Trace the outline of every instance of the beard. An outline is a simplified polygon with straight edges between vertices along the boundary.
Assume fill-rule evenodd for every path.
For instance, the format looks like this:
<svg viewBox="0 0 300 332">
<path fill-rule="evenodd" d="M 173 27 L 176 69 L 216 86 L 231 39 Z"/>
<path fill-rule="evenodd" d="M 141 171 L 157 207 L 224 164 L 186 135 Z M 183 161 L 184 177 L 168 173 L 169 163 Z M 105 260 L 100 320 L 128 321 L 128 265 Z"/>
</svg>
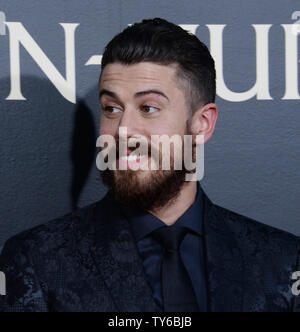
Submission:
<svg viewBox="0 0 300 332">
<path fill-rule="evenodd" d="M 186 172 L 182 170 L 176 170 L 164 171 L 160 170 L 154 171 L 134 171 L 132 170 L 114 171 L 106 169 L 108 170 L 101 171 L 102 180 L 104 184 L 112 193 L 117 202 L 123 205 L 134 207 L 144 210 L 154 210 L 162 207 L 176 199 L 185 181 L 185 176 Z M 137 174 L 140 172 L 146 172 L 150 174 Z"/>
<path fill-rule="evenodd" d="M 115 199 L 119 204 L 148 211 L 159 209 L 173 202 L 178 196 L 185 182 L 186 173 L 193 173 L 185 169 L 184 161 L 180 170 L 174 169 L 174 160 L 171 160 L 171 170 L 137 170 L 137 171 L 129 169 L 125 170 L 113 170 L 107 169 L 100 172 L 103 184 L 108 188 L 113 195 Z M 117 147 L 119 146 L 118 138 L 116 139 Z M 117 148 L 117 156 L 120 154 Z M 148 151 L 151 151 L 150 146 Z M 184 160 L 182 156 L 182 161 Z"/>
</svg>

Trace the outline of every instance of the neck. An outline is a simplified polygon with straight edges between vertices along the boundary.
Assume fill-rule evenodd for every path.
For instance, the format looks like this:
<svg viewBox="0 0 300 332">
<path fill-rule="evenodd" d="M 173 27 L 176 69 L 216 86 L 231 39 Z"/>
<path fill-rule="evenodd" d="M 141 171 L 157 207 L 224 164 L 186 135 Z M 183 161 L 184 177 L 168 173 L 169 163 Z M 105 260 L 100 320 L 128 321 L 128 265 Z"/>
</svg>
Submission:
<svg viewBox="0 0 300 332">
<path fill-rule="evenodd" d="M 158 218 L 162 221 L 169 226 L 175 223 L 188 209 L 191 205 L 195 202 L 197 194 L 197 182 L 192 181 L 190 182 L 185 182 L 183 186 L 180 191 L 179 195 L 173 200 L 162 207 L 149 212 Z"/>
</svg>

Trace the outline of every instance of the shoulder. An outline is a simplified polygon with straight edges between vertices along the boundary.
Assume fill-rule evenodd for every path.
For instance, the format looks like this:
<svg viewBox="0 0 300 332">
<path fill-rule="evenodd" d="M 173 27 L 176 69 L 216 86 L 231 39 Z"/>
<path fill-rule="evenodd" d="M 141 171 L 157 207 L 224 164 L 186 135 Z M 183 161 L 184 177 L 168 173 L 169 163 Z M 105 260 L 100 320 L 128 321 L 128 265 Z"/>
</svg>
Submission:
<svg viewBox="0 0 300 332">
<path fill-rule="evenodd" d="M 43 254 L 51 254 L 51 252 L 57 254 L 61 251 L 72 250 L 78 241 L 88 237 L 92 231 L 94 220 L 94 213 L 97 208 L 101 209 L 103 202 L 101 200 L 58 218 L 18 234 L 6 241 L 2 252 L 2 256 L 10 256 L 14 253 L 19 252 L 28 252 L 34 255 L 36 251 Z"/>
<path fill-rule="evenodd" d="M 264 246 L 269 249 L 276 247 L 288 252 L 291 251 L 294 255 L 296 250 L 300 250 L 300 237 L 285 231 L 277 228 L 252 219 L 230 210 L 224 208 L 214 204 L 215 213 L 220 222 L 223 223 L 234 233 L 236 237 L 244 241 L 244 244 L 255 244 L 260 246 Z"/>
</svg>

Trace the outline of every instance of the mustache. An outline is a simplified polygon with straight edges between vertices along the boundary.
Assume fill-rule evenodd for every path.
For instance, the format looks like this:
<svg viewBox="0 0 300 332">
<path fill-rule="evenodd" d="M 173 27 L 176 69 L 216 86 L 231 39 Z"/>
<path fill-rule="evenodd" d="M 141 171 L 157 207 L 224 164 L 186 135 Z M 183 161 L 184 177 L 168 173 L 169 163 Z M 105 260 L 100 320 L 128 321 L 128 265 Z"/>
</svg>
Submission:
<svg viewBox="0 0 300 332">
<path fill-rule="evenodd" d="M 128 155 L 133 153 L 133 155 L 136 150 L 137 154 L 144 155 L 148 155 L 146 156 L 151 157 L 151 155 L 157 156 L 159 153 L 159 149 L 151 144 L 149 141 L 145 142 L 146 141 L 141 141 L 137 139 L 130 139 L 130 144 L 129 146 L 129 141 L 121 138 L 116 137 L 115 139 L 115 143 L 116 159 L 119 159 L 120 157 Z M 107 147 L 101 147 L 100 151 L 104 150 Z"/>
</svg>

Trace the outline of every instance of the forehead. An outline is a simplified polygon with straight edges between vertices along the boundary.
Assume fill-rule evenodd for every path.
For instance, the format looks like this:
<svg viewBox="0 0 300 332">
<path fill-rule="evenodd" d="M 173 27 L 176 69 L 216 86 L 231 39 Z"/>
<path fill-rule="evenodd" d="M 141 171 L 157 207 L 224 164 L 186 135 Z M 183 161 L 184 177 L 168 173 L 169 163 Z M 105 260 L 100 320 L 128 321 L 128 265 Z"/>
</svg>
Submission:
<svg viewBox="0 0 300 332">
<path fill-rule="evenodd" d="M 148 62 L 140 62 L 142 63 L 128 65 L 117 63 L 110 64 L 105 67 L 102 73 L 100 83 L 100 88 L 112 86 L 110 87 L 114 87 L 117 85 L 123 85 L 129 87 L 132 83 L 137 89 L 141 85 L 151 85 L 151 87 L 157 87 L 174 88 L 176 82 L 175 77 L 177 68 L 175 64 L 167 65 L 162 65 L 154 63 Z"/>
</svg>

